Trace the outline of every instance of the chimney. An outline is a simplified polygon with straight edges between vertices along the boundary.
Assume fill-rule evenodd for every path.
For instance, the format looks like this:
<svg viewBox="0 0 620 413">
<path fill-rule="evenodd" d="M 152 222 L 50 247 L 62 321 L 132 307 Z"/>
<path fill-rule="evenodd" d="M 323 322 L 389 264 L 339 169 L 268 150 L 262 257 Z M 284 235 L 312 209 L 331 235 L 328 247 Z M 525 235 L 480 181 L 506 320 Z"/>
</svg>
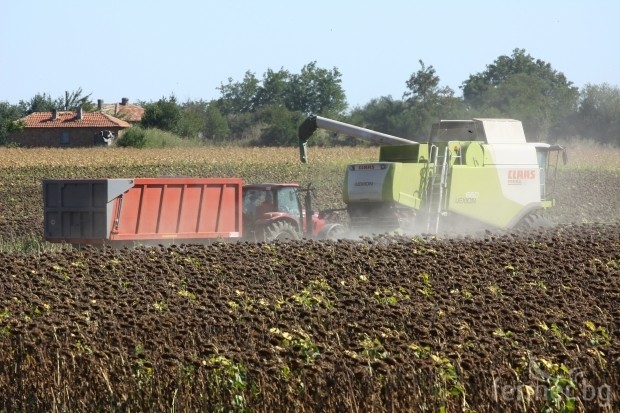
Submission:
<svg viewBox="0 0 620 413">
<path fill-rule="evenodd" d="M 98 99 L 97 102 L 98 111 L 100 111 L 101 112 L 103 108 L 103 99 Z"/>
<path fill-rule="evenodd" d="M 124 97 L 123 97 L 121 101 L 121 105 L 123 105 L 124 106 L 128 104 L 129 100 L 128 98 Z"/>
<path fill-rule="evenodd" d="M 83 118 L 83 110 L 81 106 L 80 105 L 77 109 L 77 120 L 82 120 Z"/>
<path fill-rule="evenodd" d="M 58 113 L 57 109 L 53 109 L 52 112 L 52 118 L 50 118 L 54 121 L 58 119 Z"/>
</svg>

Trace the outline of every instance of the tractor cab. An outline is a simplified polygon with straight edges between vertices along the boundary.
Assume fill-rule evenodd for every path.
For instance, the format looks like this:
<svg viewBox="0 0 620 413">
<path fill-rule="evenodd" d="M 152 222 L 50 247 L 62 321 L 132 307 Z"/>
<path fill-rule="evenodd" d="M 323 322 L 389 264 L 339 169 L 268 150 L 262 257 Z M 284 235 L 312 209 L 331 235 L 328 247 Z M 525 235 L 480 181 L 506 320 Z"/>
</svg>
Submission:
<svg viewBox="0 0 620 413">
<path fill-rule="evenodd" d="M 253 220 L 257 219 L 264 218 L 265 214 L 284 213 L 288 214 L 294 217 L 301 218 L 301 206 L 297 191 L 299 187 L 297 184 L 261 184 L 257 185 L 245 185 L 243 191 L 243 215 Z"/>
<path fill-rule="evenodd" d="M 305 230 L 304 213 L 298 192 L 300 188 L 298 184 L 250 184 L 244 186 L 242 207 L 244 232 L 257 240 L 288 239 L 300 239 Z"/>
<path fill-rule="evenodd" d="M 343 227 L 340 223 L 331 222 L 323 217 L 319 217 L 319 213 L 312 210 L 311 199 L 312 187 L 302 188 L 298 184 L 288 183 L 281 184 L 248 184 L 243 187 L 243 222 L 244 232 L 251 238 L 267 241 L 281 239 L 322 238 L 336 238 L 342 234 Z"/>
</svg>

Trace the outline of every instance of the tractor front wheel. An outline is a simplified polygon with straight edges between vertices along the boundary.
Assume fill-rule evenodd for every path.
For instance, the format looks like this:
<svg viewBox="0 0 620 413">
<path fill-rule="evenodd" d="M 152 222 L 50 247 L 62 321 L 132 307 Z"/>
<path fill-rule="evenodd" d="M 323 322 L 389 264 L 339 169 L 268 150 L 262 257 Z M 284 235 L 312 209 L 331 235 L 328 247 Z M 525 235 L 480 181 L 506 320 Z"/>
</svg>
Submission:
<svg viewBox="0 0 620 413">
<path fill-rule="evenodd" d="M 344 226 L 340 224 L 331 224 L 333 225 L 329 225 L 327 229 L 321 234 L 323 239 L 332 240 L 337 240 L 345 237 L 345 233 L 346 231 Z"/>
<path fill-rule="evenodd" d="M 277 221 L 270 224 L 265 228 L 264 233 L 264 238 L 266 242 L 277 240 L 298 240 L 300 237 L 298 232 L 294 226 L 288 222 L 284 221 Z"/>
</svg>

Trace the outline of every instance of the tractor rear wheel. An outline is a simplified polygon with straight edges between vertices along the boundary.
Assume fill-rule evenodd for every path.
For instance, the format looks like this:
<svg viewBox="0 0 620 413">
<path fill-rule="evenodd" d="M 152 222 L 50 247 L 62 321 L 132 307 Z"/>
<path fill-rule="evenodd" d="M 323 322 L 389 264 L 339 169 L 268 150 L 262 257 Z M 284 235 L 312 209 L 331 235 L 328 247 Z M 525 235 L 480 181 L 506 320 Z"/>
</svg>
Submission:
<svg viewBox="0 0 620 413">
<path fill-rule="evenodd" d="M 272 223 L 265 227 L 264 234 L 264 238 L 266 242 L 277 240 L 298 240 L 300 237 L 298 232 L 294 226 L 288 222 L 284 221 L 277 221 Z"/>
</svg>

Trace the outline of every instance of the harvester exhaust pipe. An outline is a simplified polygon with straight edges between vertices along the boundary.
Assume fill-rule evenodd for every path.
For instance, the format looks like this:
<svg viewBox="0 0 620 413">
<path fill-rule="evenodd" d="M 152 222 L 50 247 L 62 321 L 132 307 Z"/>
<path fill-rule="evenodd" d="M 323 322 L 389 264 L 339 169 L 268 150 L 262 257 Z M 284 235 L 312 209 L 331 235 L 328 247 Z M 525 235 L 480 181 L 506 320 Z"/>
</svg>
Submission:
<svg viewBox="0 0 620 413">
<path fill-rule="evenodd" d="M 298 133 L 300 153 L 300 159 L 302 163 L 307 163 L 307 142 L 314 132 L 319 128 L 380 144 L 389 145 L 418 144 L 417 142 L 364 128 L 330 119 L 318 116 L 310 116 L 299 126 Z"/>
</svg>

